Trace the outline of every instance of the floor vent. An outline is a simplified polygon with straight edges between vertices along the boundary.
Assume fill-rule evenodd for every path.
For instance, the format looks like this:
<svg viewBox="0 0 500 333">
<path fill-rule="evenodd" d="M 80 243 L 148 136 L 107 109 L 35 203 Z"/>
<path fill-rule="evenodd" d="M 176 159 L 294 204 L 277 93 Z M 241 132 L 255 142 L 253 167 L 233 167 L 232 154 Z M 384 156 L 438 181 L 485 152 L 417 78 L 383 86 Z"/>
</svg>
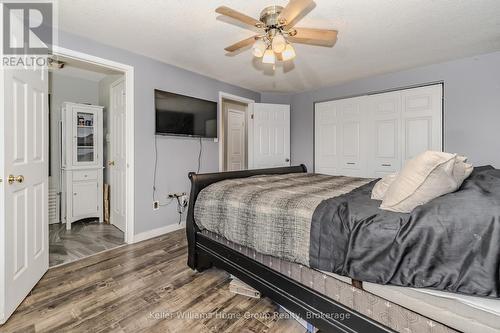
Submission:
<svg viewBox="0 0 500 333">
<path fill-rule="evenodd" d="M 60 196 L 58 192 L 57 193 L 57 189 L 49 185 L 49 196 L 48 200 L 49 206 L 49 223 L 59 223 L 60 221 Z"/>
</svg>

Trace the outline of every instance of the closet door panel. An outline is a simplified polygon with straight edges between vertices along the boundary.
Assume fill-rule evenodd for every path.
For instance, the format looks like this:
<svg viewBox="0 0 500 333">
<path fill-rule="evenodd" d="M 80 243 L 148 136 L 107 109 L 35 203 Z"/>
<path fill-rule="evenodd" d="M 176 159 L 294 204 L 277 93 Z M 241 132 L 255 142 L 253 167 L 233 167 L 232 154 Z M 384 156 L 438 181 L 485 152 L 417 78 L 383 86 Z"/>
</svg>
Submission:
<svg viewBox="0 0 500 333">
<path fill-rule="evenodd" d="M 360 162 L 360 121 L 350 121 L 342 123 L 342 157 L 343 163 L 342 167 L 349 169 L 358 169 Z"/>
<path fill-rule="evenodd" d="M 370 127 L 371 127 L 369 144 L 370 164 L 371 172 L 376 176 L 384 175 L 395 172 L 400 169 L 401 165 L 401 95 L 399 91 L 369 96 L 367 105 L 371 115 Z"/>
<path fill-rule="evenodd" d="M 329 101 L 331 102 L 317 103 L 315 107 L 315 172 L 320 173 L 333 175 L 337 174 L 338 168 L 338 125 L 337 106 L 335 101 Z"/>
<path fill-rule="evenodd" d="M 363 96 L 339 101 L 339 110 L 341 114 L 341 137 L 339 142 L 340 146 L 340 152 L 341 156 L 339 174 L 347 176 L 365 176 L 366 172 L 366 165 L 367 159 L 365 146 L 367 142 L 367 126 L 368 120 L 364 111 L 364 106 L 367 100 L 367 96 Z"/>
<path fill-rule="evenodd" d="M 429 150 L 433 150 L 432 137 L 432 117 L 428 117 L 410 118 L 405 119 L 404 123 L 405 133 L 405 138 L 406 138 L 404 147 L 405 155 L 405 160 L 411 159 L 420 153 Z M 439 149 L 433 149 L 436 150 L 441 150 Z"/>
<path fill-rule="evenodd" d="M 402 98 L 403 136 L 403 160 L 404 162 L 414 157 L 425 150 L 431 150 L 442 151 L 443 147 L 442 140 L 442 85 L 429 86 L 405 90 L 401 92 Z"/>
</svg>

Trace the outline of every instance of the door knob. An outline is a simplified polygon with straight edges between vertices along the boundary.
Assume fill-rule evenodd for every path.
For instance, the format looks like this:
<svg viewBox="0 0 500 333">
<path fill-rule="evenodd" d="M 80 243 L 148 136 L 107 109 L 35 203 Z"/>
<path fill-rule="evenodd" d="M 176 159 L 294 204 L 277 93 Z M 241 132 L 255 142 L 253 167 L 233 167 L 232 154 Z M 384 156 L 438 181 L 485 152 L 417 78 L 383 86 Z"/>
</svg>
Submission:
<svg viewBox="0 0 500 333">
<path fill-rule="evenodd" d="M 115 161 L 109 161 L 108 164 L 110 166 L 114 166 L 115 165 Z"/>
<path fill-rule="evenodd" d="M 290 162 L 290 160 L 291 159 L 287 158 L 286 157 L 285 162 Z"/>
<path fill-rule="evenodd" d="M 13 182 L 23 183 L 24 181 L 24 176 L 20 175 L 16 176 L 12 175 L 9 175 L 8 179 L 8 183 L 11 184 L 15 183 Z"/>
</svg>

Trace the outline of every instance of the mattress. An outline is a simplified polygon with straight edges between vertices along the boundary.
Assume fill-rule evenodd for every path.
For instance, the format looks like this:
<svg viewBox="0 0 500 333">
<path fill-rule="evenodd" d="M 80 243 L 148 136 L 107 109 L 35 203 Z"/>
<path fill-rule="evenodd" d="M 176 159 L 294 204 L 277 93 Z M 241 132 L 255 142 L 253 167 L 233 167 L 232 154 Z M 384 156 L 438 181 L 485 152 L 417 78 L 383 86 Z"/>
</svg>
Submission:
<svg viewBox="0 0 500 333">
<path fill-rule="evenodd" d="M 470 296 L 438 291 L 375 284 L 363 282 L 363 289 L 373 294 L 381 297 L 415 312 L 440 322 L 460 331 L 466 332 L 483 333 L 487 333 L 500 332 L 500 299 L 494 299 Z"/>
<path fill-rule="evenodd" d="M 350 278 L 327 272 L 315 270 L 305 266 L 260 253 L 250 248 L 238 245 L 214 233 L 207 231 L 202 231 L 204 235 L 262 263 L 325 295 L 397 331 L 418 333 L 431 332 L 454 332 L 454 330 L 470 333 L 487 333 L 500 332 L 500 300 L 487 298 L 470 296 L 432 290 L 383 285 L 363 282 L 363 290 L 352 287 Z"/>
<path fill-rule="evenodd" d="M 398 332 L 427 333 L 451 333 L 456 331 L 438 320 L 427 317 L 408 309 L 403 306 L 372 293 L 350 286 L 350 279 L 345 277 L 312 269 L 303 265 L 284 260 L 268 255 L 262 254 L 250 248 L 236 244 L 214 233 L 204 230 L 202 234 L 243 254 L 288 277 L 328 297 L 333 300 L 350 308 Z"/>
<path fill-rule="evenodd" d="M 404 307 L 415 312 L 440 322 L 463 332 L 470 332 L 487 333 L 500 332 L 500 299 L 495 299 L 471 296 L 433 290 L 422 288 L 422 289 L 383 285 L 376 284 L 367 282 L 363 282 L 363 289 L 373 294 Z M 351 278 L 332 273 L 321 271 L 325 274 L 349 284 L 353 283 Z"/>
</svg>

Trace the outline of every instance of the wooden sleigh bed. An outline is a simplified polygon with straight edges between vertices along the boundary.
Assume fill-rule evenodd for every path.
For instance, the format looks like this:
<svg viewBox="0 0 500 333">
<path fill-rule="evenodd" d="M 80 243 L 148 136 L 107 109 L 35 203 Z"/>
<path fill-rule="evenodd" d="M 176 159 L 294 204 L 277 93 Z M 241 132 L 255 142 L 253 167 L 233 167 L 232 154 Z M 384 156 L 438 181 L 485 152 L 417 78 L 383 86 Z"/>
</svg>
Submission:
<svg viewBox="0 0 500 333">
<path fill-rule="evenodd" d="M 243 251 L 229 242 L 217 239 L 199 229 L 194 218 L 194 208 L 199 192 L 213 183 L 228 179 L 243 178 L 254 176 L 274 174 L 307 173 L 305 165 L 288 167 L 204 174 L 189 173 L 189 177 L 192 183 L 186 225 L 188 245 L 188 267 L 200 272 L 213 266 L 220 268 L 237 277 L 277 303 L 296 313 L 324 332 L 388 332 L 408 330 L 409 324 L 398 322 L 397 316 L 401 317 L 403 321 L 416 323 L 415 318 L 418 314 L 362 290 L 361 283 L 352 282 L 352 286 L 340 281 L 333 279 L 339 286 L 337 294 L 348 294 L 343 300 L 342 296 L 335 297 L 330 293 L 321 292 L 320 288 L 302 282 L 292 276 L 272 267 L 272 259 L 267 258 L 271 265 L 253 255 L 248 255 L 248 250 Z M 417 330 L 411 329 L 411 331 L 428 332 L 455 332 L 451 328 L 423 317 L 418 320 L 421 324 Z M 353 300 L 360 299 L 368 306 L 356 306 Z M 387 314 L 390 308 L 394 315 Z M 327 279 L 326 274 L 318 275 Z"/>
</svg>

